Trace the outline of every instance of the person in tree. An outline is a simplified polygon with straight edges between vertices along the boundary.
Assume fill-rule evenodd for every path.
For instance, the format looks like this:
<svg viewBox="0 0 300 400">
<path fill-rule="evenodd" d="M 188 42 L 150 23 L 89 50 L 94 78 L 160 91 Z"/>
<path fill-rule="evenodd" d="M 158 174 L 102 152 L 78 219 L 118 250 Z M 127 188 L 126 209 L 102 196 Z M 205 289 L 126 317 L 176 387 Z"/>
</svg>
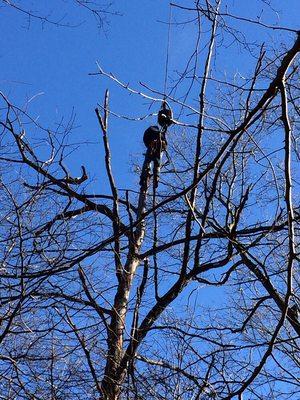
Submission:
<svg viewBox="0 0 300 400">
<path fill-rule="evenodd" d="M 167 150 L 167 142 L 166 137 L 167 129 L 173 122 L 173 117 L 172 110 L 168 108 L 166 102 L 163 102 L 162 107 L 158 114 L 158 123 L 160 127 L 156 125 L 150 127 L 146 129 L 143 136 L 143 140 L 147 150 L 145 155 L 145 159 L 141 175 L 140 184 L 142 186 L 144 186 L 150 174 L 151 163 L 153 163 L 153 182 L 155 189 L 158 185 L 158 183 L 161 161 L 161 156 L 163 152 Z"/>
</svg>

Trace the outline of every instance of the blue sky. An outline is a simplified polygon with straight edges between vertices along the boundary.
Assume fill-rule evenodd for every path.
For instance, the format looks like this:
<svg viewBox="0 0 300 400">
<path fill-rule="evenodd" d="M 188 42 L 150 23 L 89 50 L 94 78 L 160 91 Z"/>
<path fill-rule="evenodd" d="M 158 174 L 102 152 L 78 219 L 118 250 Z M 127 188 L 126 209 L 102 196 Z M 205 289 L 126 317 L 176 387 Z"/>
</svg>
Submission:
<svg viewBox="0 0 300 400">
<path fill-rule="evenodd" d="M 96 70 L 96 60 L 106 71 L 110 71 L 124 81 L 139 89 L 139 81 L 146 82 L 152 87 L 162 90 L 163 86 L 167 39 L 167 25 L 160 21 L 167 22 L 169 17 L 169 2 L 164 0 L 120 0 L 115 2 L 114 9 L 120 12 L 121 16 L 108 16 L 108 22 L 101 31 L 96 21 L 91 14 L 68 1 L 52 0 L 50 7 L 48 1 L 31 2 L 37 11 L 48 14 L 51 10 L 50 18 L 58 18 L 65 16 L 63 22 L 80 25 L 73 28 L 58 27 L 32 20 L 29 26 L 26 16 L 6 7 L 1 9 L 0 21 L 2 34 L 0 40 L 0 86 L 13 102 L 20 106 L 33 96 L 37 96 L 30 102 L 30 109 L 33 115 L 39 117 L 42 124 L 53 128 L 63 117 L 66 122 L 74 110 L 76 117 L 75 128 L 70 141 L 84 141 L 96 143 L 87 147 L 83 145 L 76 157 L 83 158 L 83 161 L 76 159 L 70 161 L 75 173 L 79 173 L 79 164 L 87 164 L 90 175 L 104 176 L 99 172 L 103 170 L 101 139 L 94 112 L 95 104 L 102 101 L 104 90 L 108 87 L 111 93 L 111 106 L 112 110 L 123 115 L 140 116 L 148 113 L 150 103 L 135 96 L 129 96 L 106 79 L 88 75 Z M 136 123 L 111 117 L 110 127 L 111 143 L 114 157 L 113 164 L 118 173 L 120 186 L 134 184 L 137 178 L 128 173 L 131 169 L 131 160 L 141 156 L 143 149 L 141 138 L 146 126 L 155 122 L 154 118 Z M 193 49 L 195 28 L 194 24 L 171 28 L 169 75 L 177 76 L 173 71 L 184 67 L 186 58 Z M 225 61 L 221 64 L 227 74 L 231 75 L 239 69 L 246 73 L 251 66 L 243 65 L 243 60 L 234 48 L 220 49 L 220 56 Z M 298 0 L 289 0 L 284 2 L 284 12 L 281 17 L 281 25 L 297 26 L 299 4 Z M 249 1 L 227 0 L 234 14 L 250 15 L 254 18 L 260 14 L 260 7 L 254 9 L 254 1 L 249 9 Z M 235 23 L 255 40 L 271 42 L 270 34 L 254 25 Z M 173 21 L 180 22 L 189 18 L 189 14 L 184 16 L 181 11 L 173 9 Z M 282 2 L 278 0 L 273 2 L 275 8 L 280 9 Z M 271 22 L 276 23 L 276 13 L 271 16 Z M 263 17 L 269 20 L 268 12 L 264 12 Z"/>
<path fill-rule="evenodd" d="M 105 33 L 97 27 L 97 21 L 87 12 L 69 4 L 67 21 L 83 22 L 78 28 L 61 28 L 45 24 L 32 20 L 29 29 L 26 17 L 12 10 L 2 8 L 1 29 L 6 35 L 1 35 L 0 44 L 0 80 L 1 88 L 10 98 L 14 102 L 21 105 L 34 95 L 41 94 L 31 102 L 31 110 L 35 116 L 39 116 L 42 123 L 52 127 L 63 117 L 67 121 L 74 107 L 77 128 L 73 135 L 78 135 L 77 139 L 98 142 L 100 137 L 94 111 L 97 102 L 102 102 L 104 91 L 109 86 L 111 91 L 111 107 L 122 114 L 137 115 L 133 105 L 135 99 L 125 101 L 118 98 L 119 93 L 111 82 L 87 75 L 96 71 L 96 60 L 106 69 L 113 72 L 126 81 L 134 83 L 141 79 L 161 88 L 163 78 L 164 56 L 166 45 L 166 26 L 156 22 L 158 18 L 165 19 L 168 14 L 167 1 L 164 8 L 161 1 L 144 2 L 143 7 L 139 1 L 122 1 L 116 6 L 124 16 L 109 17 L 109 25 L 104 25 Z M 115 119 L 111 124 L 111 143 L 117 159 L 122 165 L 122 169 L 127 168 L 123 176 L 124 181 L 129 168 L 129 153 L 143 151 L 139 138 L 141 134 L 136 126 L 132 128 L 130 123 L 123 123 Z M 91 164 L 90 169 L 104 168 L 98 163 L 102 153 L 102 145 L 89 147 L 87 162 Z M 55 0 L 50 7 L 61 6 L 63 2 Z M 82 148 L 84 157 L 87 157 L 86 151 Z M 144 131 L 145 123 L 139 128 Z M 92 161 L 90 156 L 92 151 Z"/>
</svg>

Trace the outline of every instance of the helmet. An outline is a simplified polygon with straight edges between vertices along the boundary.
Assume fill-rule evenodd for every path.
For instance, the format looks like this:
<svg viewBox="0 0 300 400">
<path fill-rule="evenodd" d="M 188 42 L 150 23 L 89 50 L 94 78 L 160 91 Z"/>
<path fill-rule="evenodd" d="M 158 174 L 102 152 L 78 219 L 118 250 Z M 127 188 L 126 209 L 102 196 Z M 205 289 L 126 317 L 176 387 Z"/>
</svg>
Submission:
<svg viewBox="0 0 300 400">
<path fill-rule="evenodd" d="M 173 120 L 173 113 L 171 109 L 171 108 L 168 107 L 166 102 L 165 101 L 162 103 L 162 107 L 160 111 L 159 109 L 158 116 L 158 124 L 163 127 L 167 127 L 171 125 L 173 123 L 172 118 Z"/>
</svg>

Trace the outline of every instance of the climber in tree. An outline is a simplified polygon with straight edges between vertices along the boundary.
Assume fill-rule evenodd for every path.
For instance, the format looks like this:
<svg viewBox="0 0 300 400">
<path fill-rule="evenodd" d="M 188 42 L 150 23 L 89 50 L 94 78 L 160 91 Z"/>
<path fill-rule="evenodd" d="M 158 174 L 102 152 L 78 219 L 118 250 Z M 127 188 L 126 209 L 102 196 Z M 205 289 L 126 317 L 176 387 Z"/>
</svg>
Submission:
<svg viewBox="0 0 300 400">
<path fill-rule="evenodd" d="M 155 189 L 158 185 L 158 181 L 161 159 L 162 152 L 166 150 L 167 146 L 166 134 L 168 126 L 172 125 L 172 120 L 173 116 L 172 111 L 167 105 L 165 101 L 164 101 L 161 109 L 158 114 L 158 124 L 162 127 L 156 126 L 149 126 L 144 133 L 143 140 L 147 150 L 143 167 L 141 175 L 140 184 L 141 186 L 145 185 L 147 179 L 150 175 L 150 166 L 153 161 L 153 182 Z"/>
</svg>

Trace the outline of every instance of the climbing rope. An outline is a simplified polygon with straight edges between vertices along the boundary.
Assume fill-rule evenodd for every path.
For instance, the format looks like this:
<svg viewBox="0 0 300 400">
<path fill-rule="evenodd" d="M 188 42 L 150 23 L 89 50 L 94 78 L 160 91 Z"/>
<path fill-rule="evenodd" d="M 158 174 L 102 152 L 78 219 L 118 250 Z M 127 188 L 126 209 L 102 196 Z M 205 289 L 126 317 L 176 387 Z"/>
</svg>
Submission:
<svg viewBox="0 0 300 400">
<path fill-rule="evenodd" d="M 158 266 L 156 250 L 158 242 L 158 227 L 157 214 L 155 209 L 156 203 L 156 191 L 158 184 L 158 180 L 159 176 L 158 171 L 153 171 L 153 205 L 152 203 L 153 209 L 154 224 L 153 231 L 153 246 L 154 254 L 153 252 L 154 274 L 154 281 L 155 297 L 157 301 L 160 299 L 158 291 Z M 159 153 L 161 156 L 162 152 L 162 136 L 161 138 L 162 133 L 165 128 L 161 127 L 159 134 Z M 161 158 L 159 161 L 159 168 L 160 166 Z"/>
<path fill-rule="evenodd" d="M 156 202 L 156 192 L 158 181 L 158 176 L 154 176 L 155 172 L 158 175 L 158 171 L 153 171 L 153 215 L 154 219 L 153 236 L 153 246 L 154 254 L 153 252 L 154 274 L 154 280 L 155 296 L 156 300 L 159 300 L 158 285 L 158 266 L 156 250 L 158 242 L 158 227 L 157 214 L 155 210 Z M 171 32 L 172 10 L 172 6 L 169 2 L 169 14 L 168 31 L 166 52 L 164 84 L 163 96 L 163 100 L 166 101 L 167 96 L 166 91 L 167 93 L 167 85 L 169 65 L 169 60 Z M 164 128 L 165 127 L 161 127 L 159 134 L 159 144 L 160 150 L 159 155 L 162 151 L 162 140 L 161 135 Z"/>
<path fill-rule="evenodd" d="M 167 83 L 168 76 L 169 62 L 170 45 L 170 41 L 171 35 L 170 36 L 171 30 L 172 12 L 172 6 L 170 2 L 169 5 L 169 16 L 168 29 L 167 44 L 166 53 L 165 68 L 164 87 L 164 92 L 163 90 L 164 96 L 164 100 L 166 99 Z"/>
</svg>

